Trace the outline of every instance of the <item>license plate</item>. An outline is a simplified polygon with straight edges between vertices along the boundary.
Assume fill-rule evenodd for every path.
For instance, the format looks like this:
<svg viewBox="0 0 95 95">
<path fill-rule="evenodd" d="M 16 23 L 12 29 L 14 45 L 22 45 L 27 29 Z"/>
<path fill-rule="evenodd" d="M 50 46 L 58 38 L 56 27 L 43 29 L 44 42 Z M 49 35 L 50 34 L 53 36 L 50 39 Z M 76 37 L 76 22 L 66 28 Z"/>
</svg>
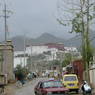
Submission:
<svg viewBox="0 0 95 95">
<path fill-rule="evenodd" d="M 74 84 L 69 84 L 69 86 L 74 86 Z"/>
</svg>

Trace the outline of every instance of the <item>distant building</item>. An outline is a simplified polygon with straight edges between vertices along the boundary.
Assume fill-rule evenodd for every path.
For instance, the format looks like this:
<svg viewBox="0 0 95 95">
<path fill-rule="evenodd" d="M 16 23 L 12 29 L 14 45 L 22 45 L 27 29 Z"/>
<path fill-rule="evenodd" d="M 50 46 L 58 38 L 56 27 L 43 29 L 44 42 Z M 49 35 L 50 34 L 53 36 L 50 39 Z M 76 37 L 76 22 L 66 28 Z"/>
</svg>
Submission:
<svg viewBox="0 0 95 95">
<path fill-rule="evenodd" d="M 26 63 L 27 65 L 27 60 L 30 56 L 32 59 L 32 62 L 34 62 L 36 61 L 36 63 L 40 61 L 52 61 L 57 59 L 57 52 L 61 50 L 63 51 L 64 49 L 64 45 L 62 44 L 53 43 L 49 43 L 47 44 L 43 44 L 33 45 L 27 46 L 25 51 L 26 52 L 22 51 L 15 51 L 14 54 L 14 67 L 15 67 L 19 64 L 21 64 L 23 67 Z M 41 58 L 41 56 L 45 58 L 41 59 L 38 58 L 40 56 Z M 36 60 L 34 61 L 33 59 L 35 59 L 36 57 Z M 24 54 L 24 52 L 25 53 L 25 57 Z"/>
<path fill-rule="evenodd" d="M 65 56 L 66 53 L 70 53 L 73 55 L 71 56 L 76 56 L 78 59 L 78 57 L 80 58 L 81 56 L 80 51 L 79 53 L 76 47 L 64 47 L 64 44 L 60 43 L 46 43 L 48 44 L 43 44 L 33 45 L 27 46 L 25 52 L 23 51 L 15 51 L 14 56 L 14 67 L 15 67 L 19 64 L 21 64 L 23 66 L 27 64 L 28 62 L 31 63 L 35 64 L 41 62 L 39 63 L 43 62 L 47 63 L 45 62 L 49 63 L 49 61 L 58 60 L 60 60 L 62 62 L 64 60 Z"/>
<path fill-rule="evenodd" d="M 28 57 L 29 57 L 29 54 L 26 54 L 26 51 L 24 55 L 24 51 L 15 51 L 14 54 L 14 69 L 17 65 L 21 65 L 22 67 L 26 66 Z"/>
<path fill-rule="evenodd" d="M 56 43 L 46 43 L 48 44 L 43 44 L 33 45 L 26 47 L 26 53 L 31 54 L 29 55 L 33 54 L 31 55 L 37 55 L 47 51 L 52 51 L 53 49 L 60 50 L 64 50 L 64 45 L 62 44 L 57 43 L 59 44 Z"/>
<path fill-rule="evenodd" d="M 59 50 L 64 51 L 65 49 L 64 48 L 64 44 L 62 43 L 48 43 L 44 45 L 48 46 L 48 48 L 55 48 Z"/>
<path fill-rule="evenodd" d="M 30 55 L 36 55 L 41 54 L 45 51 L 48 51 L 48 46 L 42 45 L 38 44 L 40 45 L 33 45 L 26 47 L 26 53 Z"/>
<path fill-rule="evenodd" d="M 76 47 L 64 47 L 65 50 L 64 51 L 65 55 L 67 53 L 71 53 L 71 55 L 77 57 L 75 58 L 81 59 L 82 58 L 81 54 Z"/>
<path fill-rule="evenodd" d="M 40 54 L 44 54 L 46 58 L 45 60 L 49 60 L 47 61 L 51 60 L 50 61 L 58 59 L 57 58 L 57 57 L 56 53 L 60 50 L 64 50 L 63 44 L 47 43 L 49 44 L 43 44 L 39 45 L 41 44 L 37 45 L 34 45 L 26 47 L 26 54 L 30 55 L 31 56 L 35 56 Z"/>
<path fill-rule="evenodd" d="M 78 49 L 75 47 L 64 47 L 64 51 L 73 52 L 78 52 Z"/>
</svg>

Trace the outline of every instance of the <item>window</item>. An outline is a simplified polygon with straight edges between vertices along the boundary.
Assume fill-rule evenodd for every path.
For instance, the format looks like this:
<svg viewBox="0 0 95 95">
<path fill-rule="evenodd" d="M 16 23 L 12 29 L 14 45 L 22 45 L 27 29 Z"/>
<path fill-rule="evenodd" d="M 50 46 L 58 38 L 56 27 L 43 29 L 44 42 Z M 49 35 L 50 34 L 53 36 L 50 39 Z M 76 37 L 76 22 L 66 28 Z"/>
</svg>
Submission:
<svg viewBox="0 0 95 95">
<path fill-rule="evenodd" d="M 76 76 L 66 76 L 64 79 L 64 81 L 76 81 L 77 80 Z"/>
<path fill-rule="evenodd" d="M 61 82 L 59 81 L 47 81 L 49 82 L 44 82 L 44 86 L 43 84 L 44 88 L 53 87 L 62 87 L 63 86 Z"/>
</svg>

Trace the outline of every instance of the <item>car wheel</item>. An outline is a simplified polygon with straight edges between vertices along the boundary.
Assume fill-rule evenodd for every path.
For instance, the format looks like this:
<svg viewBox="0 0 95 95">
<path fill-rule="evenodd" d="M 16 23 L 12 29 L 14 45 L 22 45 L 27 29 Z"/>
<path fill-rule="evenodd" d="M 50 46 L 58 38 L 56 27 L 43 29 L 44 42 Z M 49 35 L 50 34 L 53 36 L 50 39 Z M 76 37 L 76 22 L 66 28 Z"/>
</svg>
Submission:
<svg viewBox="0 0 95 95">
<path fill-rule="evenodd" d="M 67 94 L 63 94 L 66 95 L 70 95 L 70 93 L 65 93 Z"/>
<path fill-rule="evenodd" d="M 79 92 L 79 90 L 76 90 L 77 95 Z"/>
<path fill-rule="evenodd" d="M 69 92 L 65 92 L 65 94 L 63 95 L 69 95 Z"/>
<path fill-rule="evenodd" d="M 37 92 L 33 92 L 36 94 L 34 95 L 38 95 Z"/>
</svg>

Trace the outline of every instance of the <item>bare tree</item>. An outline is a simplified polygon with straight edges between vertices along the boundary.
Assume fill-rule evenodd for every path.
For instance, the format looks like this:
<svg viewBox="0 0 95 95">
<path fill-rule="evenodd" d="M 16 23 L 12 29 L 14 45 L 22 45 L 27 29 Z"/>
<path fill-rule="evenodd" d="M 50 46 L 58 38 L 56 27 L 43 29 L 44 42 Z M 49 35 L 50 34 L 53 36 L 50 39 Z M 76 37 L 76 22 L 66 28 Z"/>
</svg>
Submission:
<svg viewBox="0 0 95 95">
<path fill-rule="evenodd" d="M 65 26 L 67 26 L 71 27 L 70 32 L 72 33 L 74 32 L 78 34 L 81 34 L 82 42 L 82 54 L 85 65 L 85 69 L 87 72 L 87 74 L 89 74 L 88 71 L 90 65 L 90 61 L 91 62 L 93 58 L 93 54 L 92 53 L 89 35 L 90 34 L 91 24 L 93 24 L 93 23 L 95 16 L 95 1 L 93 0 L 59 0 L 58 3 L 58 19 L 57 19 L 59 23 Z M 87 79 L 89 80 L 89 75 L 87 75 Z"/>
</svg>

